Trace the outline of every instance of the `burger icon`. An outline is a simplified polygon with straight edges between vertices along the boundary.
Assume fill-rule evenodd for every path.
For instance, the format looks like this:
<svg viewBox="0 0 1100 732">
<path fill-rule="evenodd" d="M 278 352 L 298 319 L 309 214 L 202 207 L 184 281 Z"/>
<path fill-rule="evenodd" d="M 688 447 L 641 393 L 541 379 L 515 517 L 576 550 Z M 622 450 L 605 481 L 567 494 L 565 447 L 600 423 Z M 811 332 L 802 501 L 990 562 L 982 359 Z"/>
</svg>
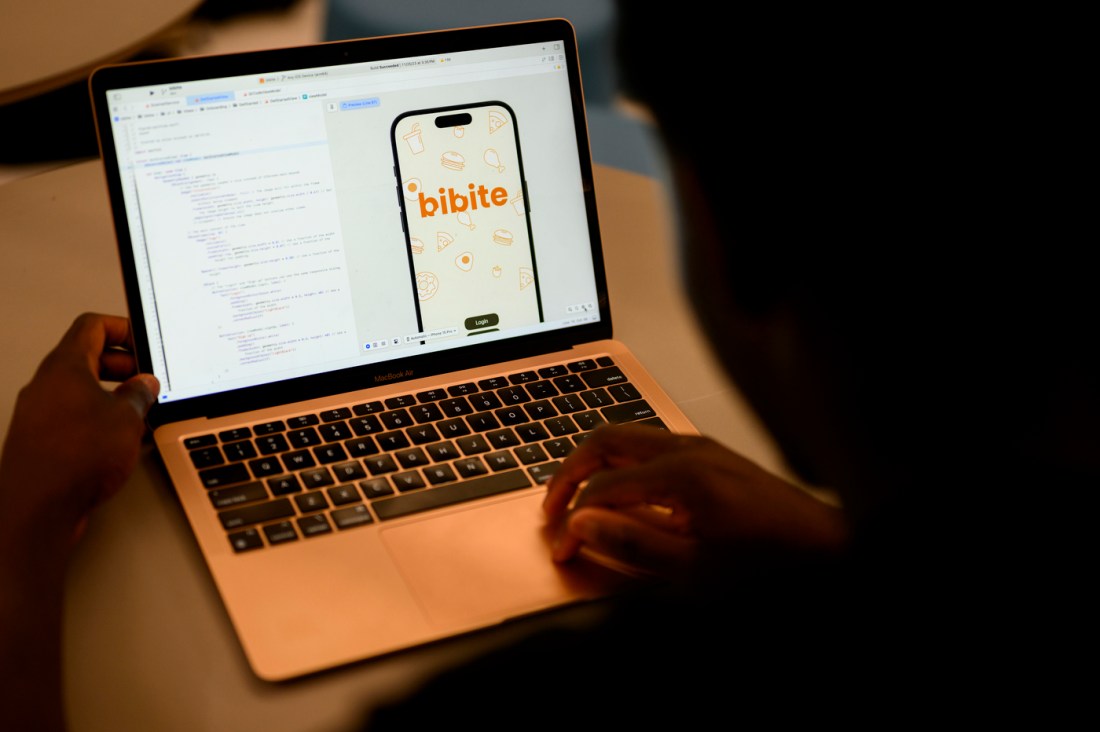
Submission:
<svg viewBox="0 0 1100 732">
<path fill-rule="evenodd" d="M 441 157 L 441 165 L 446 169 L 459 171 L 464 169 L 465 164 L 465 160 L 463 156 L 457 152 L 453 151 L 446 151 Z"/>
<path fill-rule="evenodd" d="M 506 246 L 511 246 L 513 242 L 513 235 L 510 231 L 503 229 L 498 229 L 493 232 L 492 238 L 495 243 Z"/>
</svg>

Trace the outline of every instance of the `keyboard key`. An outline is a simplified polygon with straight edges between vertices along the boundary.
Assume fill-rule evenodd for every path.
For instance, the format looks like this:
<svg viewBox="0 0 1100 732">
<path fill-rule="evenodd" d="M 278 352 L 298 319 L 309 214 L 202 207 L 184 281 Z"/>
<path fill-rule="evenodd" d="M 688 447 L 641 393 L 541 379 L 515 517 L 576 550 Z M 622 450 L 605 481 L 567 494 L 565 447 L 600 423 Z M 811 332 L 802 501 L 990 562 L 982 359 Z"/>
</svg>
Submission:
<svg viewBox="0 0 1100 732">
<path fill-rule="evenodd" d="M 479 393 L 469 397 L 470 404 L 478 411 L 484 411 L 498 408 L 502 406 L 501 402 L 494 392 L 479 392 Z"/>
<path fill-rule="evenodd" d="M 532 400 L 526 390 L 521 387 L 507 387 L 496 391 L 497 396 L 501 399 L 502 403 L 506 405 L 514 405 Z"/>
<path fill-rule="evenodd" d="M 408 411 L 404 409 L 398 409 L 384 412 L 378 416 L 387 429 L 396 430 L 413 425 L 413 420 Z"/>
<path fill-rule="evenodd" d="M 609 368 L 599 369 L 581 374 L 582 380 L 591 388 L 604 387 L 616 384 L 627 382 L 627 378 L 617 366 Z"/>
<path fill-rule="evenodd" d="M 548 400 L 540 400 L 525 405 L 524 408 L 532 420 L 542 420 L 558 415 L 557 411 Z"/>
<path fill-rule="evenodd" d="M 232 442 L 247 439 L 252 437 L 252 430 L 248 427 L 242 427 L 220 432 L 218 434 L 219 439 L 223 442 Z"/>
<path fill-rule="evenodd" d="M 313 448 L 313 451 L 315 456 L 320 464 L 327 464 L 347 460 L 348 456 L 341 444 L 332 444 Z"/>
<path fill-rule="evenodd" d="M 287 421 L 289 428 L 302 428 L 318 424 L 320 420 L 316 415 L 308 414 L 288 419 Z"/>
<path fill-rule="evenodd" d="M 301 492 L 302 488 L 297 477 L 293 475 L 276 478 L 271 478 L 267 480 L 267 486 L 273 495 L 284 495 L 292 493 Z"/>
<path fill-rule="evenodd" d="M 560 462 L 554 461 L 530 466 L 526 469 L 536 483 L 540 484 L 544 483 L 550 479 L 560 466 Z"/>
<path fill-rule="evenodd" d="M 479 391 L 478 387 L 471 382 L 449 386 L 447 392 L 453 397 L 469 395 Z"/>
<path fill-rule="evenodd" d="M 542 425 L 538 423 L 529 423 L 515 428 L 516 433 L 523 442 L 528 443 L 535 442 L 548 439 L 550 435 Z"/>
<path fill-rule="evenodd" d="M 457 479 L 453 471 L 449 465 L 444 464 L 434 465 L 424 471 L 427 478 L 433 485 L 437 485 L 454 481 Z"/>
<path fill-rule="evenodd" d="M 527 385 L 525 387 L 533 399 L 546 399 L 558 395 L 559 393 L 552 383 L 548 381 L 539 381 Z"/>
<path fill-rule="evenodd" d="M 423 403 L 438 401 L 447 397 L 449 392 L 441 388 L 439 388 L 417 393 L 416 396 L 419 401 Z"/>
<path fill-rule="evenodd" d="M 520 407 L 511 407 L 497 410 L 494 414 L 497 416 L 502 425 L 511 425 L 520 424 L 529 421 L 529 417 L 525 411 Z"/>
<path fill-rule="evenodd" d="M 216 445 L 212 447 L 204 448 L 193 450 L 189 453 L 193 465 L 198 469 L 219 465 L 225 463 L 225 459 L 221 451 Z"/>
<path fill-rule="evenodd" d="M 259 481 L 227 488 L 211 490 L 209 496 L 215 509 L 223 509 L 268 498 L 268 493 Z"/>
<path fill-rule="evenodd" d="M 307 493 L 295 496 L 294 500 L 300 512 L 305 513 L 310 513 L 315 511 L 327 509 L 329 506 L 322 492 L 314 492 L 312 493 Z"/>
<path fill-rule="evenodd" d="M 567 439 L 552 439 L 541 444 L 551 458 L 562 458 L 566 457 L 572 452 L 575 447 L 574 443 Z"/>
<path fill-rule="evenodd" d="M 377 414 L 385 410 L 385 408 L 381 401 L 374 401 L 368 403 L 357 405 L 353 407 L 353 413 L 358 416 Z"/>
<path fill-rule="evenodd" d="M 574 375 L 569 375 L 553 379 L 553 383 L 562 393 L 570 393 L 580 391 L 587 388 L 583 381 L 578 377 Z"/>
<path fill-rule="evenodd" d="M 283 455 L 282 458 L 287 470 L 292 471 L 308 468 L 315 466 L 316 462 L 313 457 L 312 453 L 306 450 L 300 450 Z"/>
<path fill-rule="evenodd" d="M 420 425 L 410 428 L 406 432 L 414 445 L 421 445 L 433 442 L 439 441 L 441 438 L 438 432 L 434 426 L 430 425 Z"/>
<path fill-rule="evenodd" d="M 581 393 L 582 400 L 591 408 L 596 408 L 611 405 L 613 400 L 604 388 L 599 388 Z"/>
<path fill-rule="evenodd" d="M 348 482 L 362 479 L 366 477 L 366 472 L 362 464 L 358 461 L 350 461 L 331 466 L 334 473 L 339 482 Z"/>
<path fill-rule="evenodd" d="M 290 443 L 296 448 L 311 447 L 322 443 L 319 434 L 316 429 L 312 427 L 298 429 L 290 431 L 287 436 Z"/>
<path fill-rule="evenodd" d="M 515 452 L 517 457 L 524 465 L 530 465 L 534 463 L 545 461 L 549 459 L 544 450 L 537 444 L 531 444 L 516 448 Z"/>
<path fill-rule="evenodd" d="M 509 386 L 507 379 L 500 377 L 492 377 L 478 381 L 478 386 L 483 390 L 490 391 Z"/>
<path fill-rule="evenodd" d="M 368 436 L 363 437 L 354 438 L 345 442 L 344 447 L 350 456 L 359 458 L 378 453 L 379 449 L 374 440 Z"/>
<path fill-rule="evenodd" d="M 274 434 L 257 438 L 256 442 L 260 454 L 265 455 L 271 455 L 289 450 L 290 446 L 285 437 L 281 434 Z"/>
<path fill-rule="evenodd" d="M 341 421 L 323 425 L 319 429 L 320 437 L 326 442 L 334 442 L 348 439 L 352 437 L 352 432 L 347 422 Z"/>
<path fill-rule="evenodd" d="M 248 481 L 251 477 L 246 467 L 240 463 L 235 463 L 227 465 L 211 468 L 199 471 L 200 480 L 205 487 L 210 489 Z"/>
<path fill-rule="evenodd" d="M 399 491 L 404 492 L 425 487 L 425 483 L 419 472 L 415 470 L 403 472 L 391 476 L 393 483 Z"/>
<path fill-rule="evenodd" d="M 455 441 L 458 446 L 462 451 L 464 455 L 471 455 L 490 451 L 490 446 L 482 435 L 470 435 L 460 438 Z"/>
<path fill-rule="evenodd" d="M 316 514 L 309 516 L 297 519 L 298 527 L 304 537 L 311 537 L 331 533 L 332 529 L 327 519 L 324 514 Z"/>
<path fill-rule="evenodd" d="M 187 449 L 191 450 L 202 447 L 212 446 L 217 444 L 217 439 L 215 435 L 211 434 L 196 436 L 184 439 L 184 445 Z"/>
<path fill-rule="evenodd" d="M 567 414 L 584 410 L 587 408 L 583 401 L 579 396 L 573 395 L 563 395 L 552 399 L 552 402 L 562 414 Z"/>
<path fill-rule="evenodd" d="M 341 530 L 369 524 L 373 522 L 373 518 L 365 505 L 359 505 L 333 511 L 331 515 L 333 521 Z"/>
<path fill-rule="evenodd" d="M 558 437 L 575 433 L 580 430 L 569 416 L 561 416 L 545 420 L 544 425 L 552 436 Z"/>
<path fill-rule="evenodd" d="M 302 482 L 307 489 L 314 489 L 332 485 L 336 482 L 328 469 L 324 467 L 320 467 L 302 471 L 299 475 Z"/>
<path fill-rule="evenodd" d="M 485 435 L 486 440 L 495 448 L 506 448 L 515 446 L 520 444 L 520 440 L 512 429 L 508 428 L 498 429 Z"/>
<path fill-rule="evenodd" d="M 603 416 L 611 423 L 618 423 L 634 421 L 646 419 L 657 416 L 655 411 L 645 400 L 637 400 L 639 401 L 630 402 L 604 408 L 602 411 Z"/>
<path fill-rule="evenodd" d="M 330 500 L 334 506 L 346 505 L 360 500 L 359 494 L 354 485 L 341 485 L 329 489 L 327 492 Z"/>
<path fill-rule="evenodd" d="M 229 460 L 234 462 L 253 458 L 257 456 L 257 451 L 251 441 L 243 441 L 231 443 L 222 446 L 226 456 Z"/>
<path fill-rule="evenodd" d="M 425 450 L 434 462 L 439 462 L 454 459 L 459 457 L 459 453 L 457 448 L 453 442 L 447 441 L 437 443 L 425 446 Z"/>
<path fill-rule="evenodd" d="M 580 372 L 598 368 L 595 361 L 591 359 L 586 359 L 569 363 L 566 365 L 572 373 Z"/>
<path fill-rule="evenodd" d="M 475 414 L 467 417 L 466 419 L 472 430 L 476 432 L 482 432 L 493 429 L 497 429 L 501 426 L 498 420 L 491 414 Z"/>
<path fill-rule="evenodd" d="M 410 443 L 409 439 L 403 431 L 395 431 L 378 435 L 376 438 L 381 449 L 388 451 L 409 447 Z"/>
<path fill-rule="evenodd" d="M 453 462 L 454 467 L 463 478 L 469 478 L 481 475 L 487 474 L 488 470 L 484 462 L 479 457 L 470 457 Z"/>
<path fill-rule="evenodd" d="M 354 418 L 349 422 L 356 435 L 362 436 L 372 434 L 376 434 L 385 431 L 377 416 L 373 415 Z"/>
<path fill-rule="evenodd" d="M 387 520 L 487 496 L 494 495 L 529 487 L 531 482 L 521 469 L 487 475 L 454 484 L 441 486 L 428 490 L 414 492 L 376 501 L 372 505 L 380 520 Z"/>
<path fill-rule="evenodd" d="M 474 411 L 469 402 L 465 397 L 456 397 L 450 399 L 444 400 L 438 403 L 440 408 L 444 414 L 450 417 L 464 416 L 470 414 Z"/>
<path fill-rule="evenodd" d="M 395 410 L 399 408 L 413 406 L 417 404 L 417 399 L 411 395 L 399 395 L 401 396 L 391 397 L 385 400 L 386 407 L 390 410 Z"/>
<path fill-rule="evenodd" d="M 385 478 L 375 478 L 359 482 L 359 486 L 366 498 L 373 499 L 394 494 L 393 488 Z"/>
<path fill-rule="evenodd" d="M 651 417 L 653 418 L 646 419 L 639 422 L 639 424 L 650 426 L 660 429 L 668 431 L 667 425 L 658 417 Z"/>
<path fill-rule="evenodd" d="M 613 359 L 609 356 L 601 356 L 596 359 L 598 366 L 602 367 L 606 367 L 614 365 Z"/>
<path fill-rule="evenodd" d="M 485 455 L 485 461 L 494 472 L 518 467 L 518 463 L 510 450 L 502 450 Z"/>
<path fill-rule="evenodd" d="M 511 384 L 516 385 L 530 383 L 539 380 L 538 374 L 534 371 L 525 371 L 523 372 L 515 373 L 508 376 L 508 379 Z"/>
<path fill-rule="evenodd" d="M 285 423 L 281 420 L 280 420 L 259 424 L 254 426 L 254 431 L 257 436 L 260 436 L 277 433 L 286 431 L 287 428 Z"/>
<path fill-rule="evenodd" d="M 264 546 L 259 534 L 255 529 L 249 529 L 244 531 L 231 534 L 228 537 L 230 543 L 235 552 L 239 552 L 261 548 Z"/>
<path fill-rule="evenodd" d="M 420 405 L 410 408 L 410 413 L 415 421 L 419 424 L 436 421 L 442 419 L 443 415 L 438 406 L 430 403 Z"/>
<path fill-rule="evenodd" d="M 320 412 L 319 417 L 320 415 L 321 420 L 327 423 L 349 419 L 352 415 L 351 409 L 345 408 L 335 408 Z"/>
<path fill-rule="evenodd" d="M 255 460 L 249 462 L 249 466 L 254 476 L 259 477 L 266 477 L 278 474 L 284 472 L 283 465 L 279 462 L 278 458 L 272 457 L 270 458 L 262 458 Z M 292 470 L 295 468 L 287 468 Z"/>
<path fill-rule="evenodd" d="M 609 387 L 608 391 L 617 402 L 633 401 L 641 398 L 641 394 L 632 384 L 626 383 Z"/>
<path fill-rule="evenodd" d="M 567 368 L 562 365 L 552 365 L 554 366 L 543 367 L 538 370 L 539 375 L 545 379 L 550 379 L 556 377 L 565 375 L 569 373 Z"/>
<path fill-rule="evenodd" d="M 291 541 L 295 541 L 299 538 L 291 522 L 287 521 L 283 521 L 278 523 L 269 525 L 263 527 L 263 531 L 270 545 L 274 545 Z"/>
<path fill-rule="evenodd" d="M 586 412 L 575 414 L 573 418 L 578 426 L 583 431 L 590 431 L 607 422 L 596 410 L 591 410 Z"/>
<path fill-rule="evenodd" d="M 440 422 L 437 426 L 442 436 L 446 438 L 454 438 L 470 434 L 471 431 L 466 421 L 460 418 L 456 418 Z"/>
<path fill-rule="evenodd" d="M 226 510 L 219 513 L 219 518 L 223 526 L 227 530 L 264 522 L 295 516 L 295 510 L 288 499 L 282 498 L 268 502 L 240 508 Z"/>
<path fill-rule="evenodd" d="M 374 457 L 368 458 L 364 461 L 371 474 L 375 476 L 396 471 L 397 465 L 389 454 L 384 454 Z"/>
<path fill-rule="evenodd" d="M 429 459 L 422 449 L 417 447 L 406 449 L 395 452 L 394 456 L 402 467 L 407 468 L 414 468 L 429 464 Z"/>
</svg>

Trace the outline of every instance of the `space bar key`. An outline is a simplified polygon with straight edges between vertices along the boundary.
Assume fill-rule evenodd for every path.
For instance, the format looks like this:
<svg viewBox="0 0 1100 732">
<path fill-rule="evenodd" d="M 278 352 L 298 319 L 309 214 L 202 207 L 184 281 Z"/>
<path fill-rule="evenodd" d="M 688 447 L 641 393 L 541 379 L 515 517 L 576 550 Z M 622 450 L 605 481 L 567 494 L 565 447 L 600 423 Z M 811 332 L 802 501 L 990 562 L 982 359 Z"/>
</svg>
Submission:
<svg viewBox="0 0 1100 732">
<path fill-rule="evenodd" d="M 514 470 L 425 489 L 391 498 L 376 500 L 371 504 L 380 520 L 387 520 L 479 498 L 508 492 L 532 486 L 532 482 L 522 470 Z"/>
</svg>

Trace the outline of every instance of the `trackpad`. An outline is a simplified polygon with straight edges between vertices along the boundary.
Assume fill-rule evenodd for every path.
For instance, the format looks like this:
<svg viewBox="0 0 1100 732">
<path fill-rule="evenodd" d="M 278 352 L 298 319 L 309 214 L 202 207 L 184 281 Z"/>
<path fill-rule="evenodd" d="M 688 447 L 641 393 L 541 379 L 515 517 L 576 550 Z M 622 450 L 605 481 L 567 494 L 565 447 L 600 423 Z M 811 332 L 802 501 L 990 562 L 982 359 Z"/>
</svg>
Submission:
<svg viewBox="0 0 1100 732">
<path fill-rule="evenodd" d="M 607 573 L 593 566 L 563 569 L 552 561 L 541 505 L 544 493 L 535 493 L 405 524 L 384 529 L 381 538 L 431 623 L 448 627 L 493 622 L 546 608 L 574 599 L 600 596 L 609 590 Z"/>
</svg>

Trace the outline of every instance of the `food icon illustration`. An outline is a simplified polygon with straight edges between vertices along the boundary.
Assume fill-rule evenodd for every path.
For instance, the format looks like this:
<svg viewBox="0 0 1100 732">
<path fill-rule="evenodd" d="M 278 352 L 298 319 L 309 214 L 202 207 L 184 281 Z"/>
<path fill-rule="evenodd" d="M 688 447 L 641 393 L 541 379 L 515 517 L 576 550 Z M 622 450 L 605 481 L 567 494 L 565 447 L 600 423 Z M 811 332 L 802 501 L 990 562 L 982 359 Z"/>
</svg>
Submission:
<svg viewBox="0 0 1100 732">
<path fill-rule="evenodd" d="M 458 138 L 462 138 L 465 133 L 465 128 L 457 124 L 453 129 L 453 133 L 454 137 Z"/>
<path fill-rule="evenodd" d="M 454 237 L 445 232 L 437 232 L 437 252 L 444 249 L 454 241 Z"/>
<path fill-rule="evenodd" d="M 483 158 L 486 164 L 496 169 L 498 173 L 504 173 L 505 168 L 501 163 L 498 152 L 492 148 L 487 148 L 484 153 Z"/>
<path fill-rule="evenodd" d="M 498 229 L 493 232 L 493 236 L 492 238 L 495 243 L 506 246 L 511 246 L 514 239 L 513 233 L 505 229 Z"/>
<path fill-rule="evenodd" d="M 459 223 L 471 230 L 475 229 L 476 225 L 472 221 L 470 216 L 468 212 L 462 211 L 457 214 L 456 216 Z"/>
<path fill-rule="evenodd" d="M 411 151 L 415 155 L 423 152 L 425 148 L 423 142 L 420 125 L 419 123 L 414 123 L 410 131 L 403 136 Z"/>
<path fill-rule="evenodd" d="M 500 265 L 496 265 L 491 268 L 491 273 L 494 278 L 500 278 L 502 274 L 502 268 Z"/>
<path fill-rule="evenodd" d="M 507 118 L 499 112 L 495 110 L 488 110 L 488 119 L 489 133 L 492 134 L 496 132 L 507 124 Z"/>
<path fill-rule="evenodd" d="M 405 180 L 403 184 L 403 192 L 405 199 L 414 202 L 418 200 L 418 196 L 422 189 L 422 185 L 420 179 L 415 177 L 410 178 Z"/>
<path fill-rule="evenodd" d="M 523 290 L 530 286 L 534 281 L 533 271 L 530 268 L 524 267 L 519 268 L 519 289 Z"/>
<path fill-rule="evenodd" d="M 526 214 L 525 206 L 522 194 L 522 191 L 517 191 L 515 196 L 510 201 L 517 215 L 522 216 Z"/>
<path fill-rule="evenodd" d="M 462 155 L 455 151 L 446 151 L 441 157 L 441 165 L 446 169 L 458 171 L 463 170 L 465 166 L 465 159 Z"/>
<path fill-rule="evenodd" d="M 439 285 L 438 277 L 434 273 L 425 271 L 417 273 L 415 278 L 419 300 L 423 301 L 431 299 L 437 293 Z"/>
<path fill-rule="evenodd" d="M 410 248 L 414 254 L 421 254 L 424 250 L 424 246 L 423 242 L 419 239 L 414 237 L 410 239 Z"/>
<path fill-rule="evenodd" d="M 465 252 L 455 257 L 455 264 L 461 271 L 469 272 L 473 266 L 473 256 L 471 252 Z"/>
</svg>

